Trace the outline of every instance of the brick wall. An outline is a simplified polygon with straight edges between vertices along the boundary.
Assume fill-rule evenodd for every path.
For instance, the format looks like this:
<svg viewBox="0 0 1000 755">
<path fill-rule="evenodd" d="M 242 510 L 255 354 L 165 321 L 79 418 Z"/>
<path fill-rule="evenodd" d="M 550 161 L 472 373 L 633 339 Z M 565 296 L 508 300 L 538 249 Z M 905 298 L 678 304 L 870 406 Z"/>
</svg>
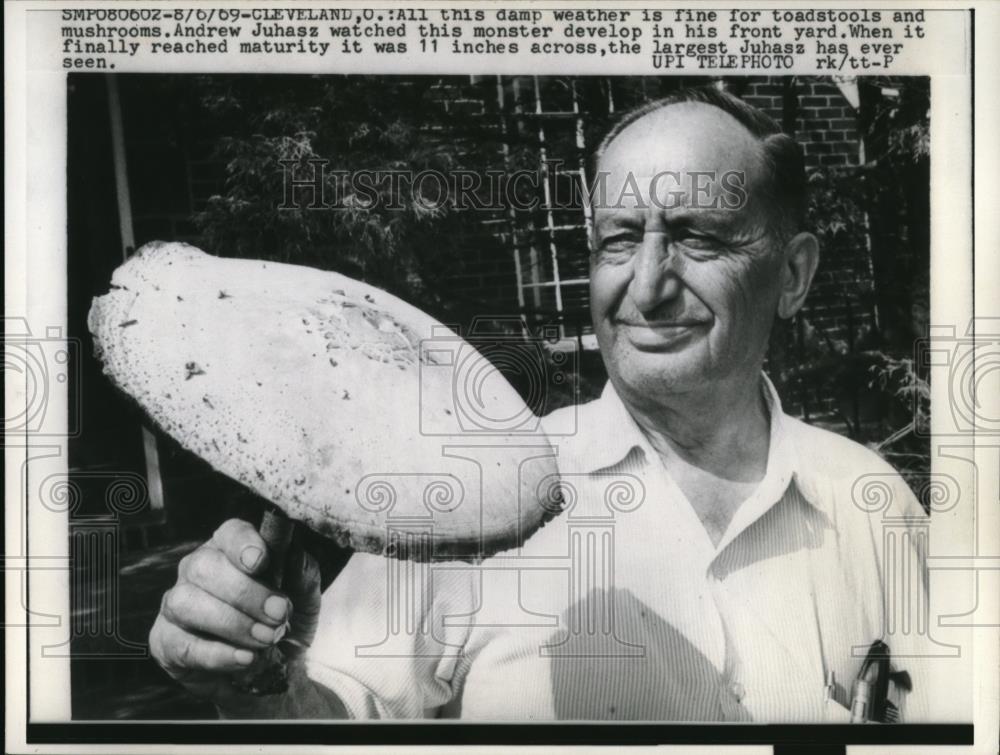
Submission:
<svg viewBox="0 0 1000 755">
<path fill-rule="evenodd" d="M 735 92 L 749 103 L 765 112 L 786 128 L 804 148 L 807 168 L 858 166 L 860 141 L 857 125 L 857 114 L 840 89 L 832 82 L 820 79 L 794 79 L 788 92 L 787 82 L 777 77 L 753 77 L 742 82 Z M 785 103 L 790 93 L 793 101 Z"/>
<path fill-rule="evenodd" d="M 783 80 L 767 78 L 750 82 L 744 100 L 768 113 L 786 128 L 803 147 L 807 172 L 814 174 L 820 171 L 849 173 L 858 167 L 861 145 L 855 111 L 835 84 L 822 80 L 795 80 L 789 90 Z M 845 297 L 860 277 L 867 278 L 868 272 L 859 249 L 847 248 L 831 239 L 823 245 L 821 263 L 809 300 L 808 314 L 811 323 L 843 339 L 848 338 L 847 318 L 859 318 L 852 325 L 860 325 L 867 316 L 861 311 L 848 313 Z"/>
</svg>

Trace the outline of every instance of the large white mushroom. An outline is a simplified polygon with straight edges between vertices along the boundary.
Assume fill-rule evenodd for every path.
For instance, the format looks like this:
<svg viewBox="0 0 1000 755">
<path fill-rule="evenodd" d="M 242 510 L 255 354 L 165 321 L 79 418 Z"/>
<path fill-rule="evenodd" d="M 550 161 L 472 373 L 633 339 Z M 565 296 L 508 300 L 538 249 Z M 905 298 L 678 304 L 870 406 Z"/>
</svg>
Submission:
<svg viewBox="0 0 1000 755">
<path fill-rule="evenodd" d="M 94 299 L 88 320 L 98 356 L 112 381 L 135 400 L 160 428 L 221 472 L 247 486 L 295 520 L 354 549 L 416 559 L 449 557 L 476 558 L 519 544 L 553 512 L 549 500 L 539 500 L 537 486 L 555 472 L 554 452 L 519 395 L 487 359 L 438 321 L 384 291 L 338 274 L 295 265 L 211 256 L 186 243 L 148 243 L 113 273 L 110 293 Z"/>
<path fill-rule="evenodd" d="M 407 559 L 478 558 L 518 545 L 559 509 L 545 488 L 556 472 L 554 452 L 520 396 L 484 356 L 431 317 L 386 292 L 338 274 L 268 261 L 218 258 L 187 244 L 155 242 L 145 245 L 113 273 L 110 292 L 94 299 L 87 321 L 106 374 L 168 434 L 219 471 L 245 485 L 277 508 L 263 520 L 262 533 L 279 556 L 290 537 L 290 518 L 350 548 Z"/>
</svg>

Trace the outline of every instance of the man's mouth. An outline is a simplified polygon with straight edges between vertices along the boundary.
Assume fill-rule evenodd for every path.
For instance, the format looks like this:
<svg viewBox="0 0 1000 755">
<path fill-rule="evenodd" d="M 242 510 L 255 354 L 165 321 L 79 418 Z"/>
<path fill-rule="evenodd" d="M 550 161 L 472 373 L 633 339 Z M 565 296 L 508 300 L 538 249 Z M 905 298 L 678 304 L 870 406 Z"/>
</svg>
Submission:
<svg viewBox="0 0 1000 755">
<path fill-rule="evenodd" d="M 632 327 L 661 328 L 670 328 L 693 327 L 700 325 L 707 324 L 702 321 L 696 320 L 635 320 L 621 319 L 616 322 L 621 325 L 626 325 Z"/>
<path fill-rule="evenodd" d="M 681 345 L 692 337 L 698 329 L 709 324 L 699 320 L 639 320 L 623 319 L 616 321 L 616 325 L 625 329 L 629 340 L 635 347 L 641 350 L 665 350 Z"/>
</svg>

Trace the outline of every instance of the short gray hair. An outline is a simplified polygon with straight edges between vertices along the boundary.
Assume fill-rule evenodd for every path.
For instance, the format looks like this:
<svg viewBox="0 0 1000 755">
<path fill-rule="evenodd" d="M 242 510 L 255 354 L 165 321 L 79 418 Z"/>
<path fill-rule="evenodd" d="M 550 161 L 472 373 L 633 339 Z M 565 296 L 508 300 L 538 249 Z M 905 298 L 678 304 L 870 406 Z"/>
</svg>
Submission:
<svg viewBox="0 0 1000 755">
<path fill-rule="evenodd" d="M 806 220 L 808 186 L 802 149 L 794 139 L 783 131 L 777 122 L 762 111 L 734 96 L 713 87 L 684 88 L 663 98 L 647 102 L 624 113 L 605 135 L 592 155 L 590 163 L 590 176 L 596 175 L 598 165 L 609 145 L 630 125 L 645 116 L 671 105 L 689 102 L 706 104 L 718 108 L 731 116 L 749 131 L 761 143 L 768 172 L 765 190 L 775 213 L 777 222 L 772 225 L 781 239 L 786 240 L 803 228 Z"/>
</svg>

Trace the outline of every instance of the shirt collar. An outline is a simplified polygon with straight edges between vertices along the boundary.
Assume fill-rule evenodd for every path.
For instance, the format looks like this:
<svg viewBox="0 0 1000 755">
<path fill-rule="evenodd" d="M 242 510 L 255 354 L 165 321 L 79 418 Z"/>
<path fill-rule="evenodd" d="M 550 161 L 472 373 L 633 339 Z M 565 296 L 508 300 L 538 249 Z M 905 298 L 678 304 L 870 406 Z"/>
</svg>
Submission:
<svg viewBox="0 0 1000 755">
<path fill-rule="evenodd" d="M 776 501 L 781 497 L 796 474 L 799 465 L 796 445 L 789 436 L 789 421 L 783 411 L 780 399 L 774 386 L 766 374 L 762 372 L 762 391 L 769 414 L 769 446 L 766 472 L 757 493 L 766 500 Z"/>
<path fill-rule="evenodd" d="M 638 448 L 648 459 L 656 457 L 646 437 L 609 380 L 597 400 L 578 409 L 578 433 L 563 440 L 560 456 L 565 469 L 577 472 L 594 472 L 617 465 Z M 779 396 L 771 380 L 761 372 L 761 388 L 770 416 L 768 461 L 765 476 L 757 492 L 761 498 L 773 503 L 782 497 L 791 482 L 795 481 L 803 498 L 813 506 L 826 513 L 820 504 L 822 497 L 816 495 L 809 469 L 803 468 L 795 421 L 784 413 Z"/>
<path fill-rule="evenodd" d="M 598 399 L 577 408 L 578 414 L 577 433 L 562 440 L 559 454 L 564 471 L 571 471 L 575 473 L 590 473 L 614 466 L 622 461 L 635 449 L 646 451 L 648 442 L 609 379 Z"/>
<path fill-rule="evenodd" d="M 715 548 L 717 554 L 722 553 L 728 545 L 783 498 L 795 476 L 798 459 L 795 445 L 789 436 L 789 422 L 783 411 L 776 390 L 766 374 L 762 373 L 761 389 L 769 415 L 769 443 L 767 463 L 764 477 L 751 495 L 736 510 L 727 530 Z"/>
<path fill-rule="evenodd" d="M 802 430 L 804 426 L 800 421 L 785 414 L 775 387 L 766 374 L 762 373 L 765 396 L 770 414 L 770 442 L 766 480 L 770 478 L 783 493 L 790 482 L 794 482 L 803 499 L 824 515 L 829 516 L 828 503 L 830 496 L 822 493 L 819 486 L 819 474 L 822 470 L 816 466 L 815 461 L 805 457 L 809 450 L 810 439 L 803 436 Z"/>
</svg>

